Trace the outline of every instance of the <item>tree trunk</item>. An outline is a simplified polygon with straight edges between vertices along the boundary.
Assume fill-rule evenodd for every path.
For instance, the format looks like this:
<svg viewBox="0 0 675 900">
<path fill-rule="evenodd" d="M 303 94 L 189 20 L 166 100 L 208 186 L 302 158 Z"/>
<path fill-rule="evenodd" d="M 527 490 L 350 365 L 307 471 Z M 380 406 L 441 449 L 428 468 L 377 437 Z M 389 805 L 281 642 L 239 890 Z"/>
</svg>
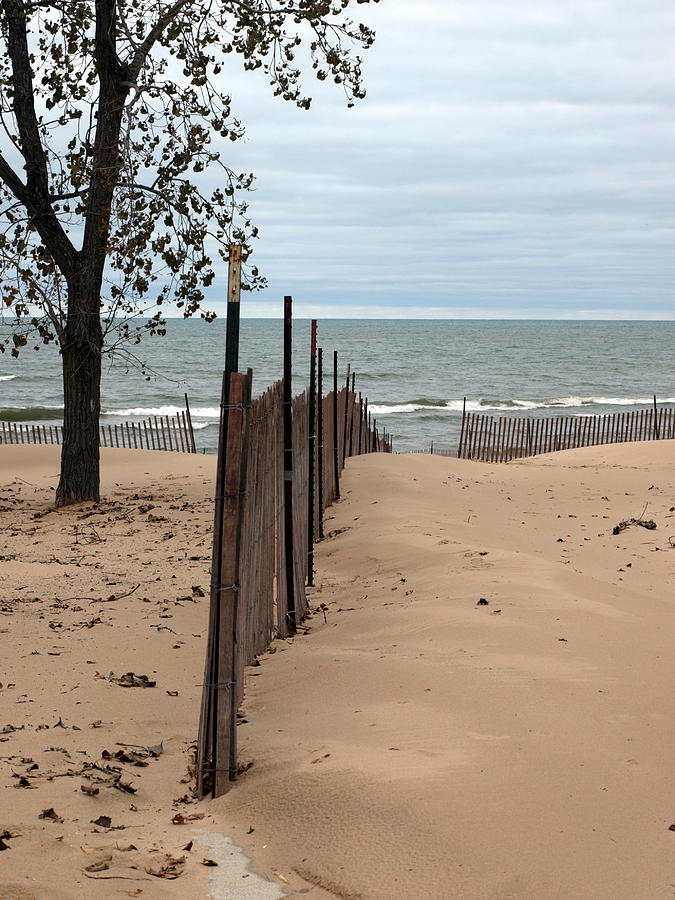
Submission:
<svg viewBox="0 0 675 900">
<path fill-rule="evenodd" d="M 64 425 L 60 480 L 56 494 L 56 507 L 87 501 L 98 502 L 100 495 L 99 449 L 99 425 L 102 334 L 99 314 L 99 294 L 96 290 L 96 297 L 69 297 L 69 306 L 75 313 L 70 316 L 61 344 L 64 397 Z"/>
</svg>

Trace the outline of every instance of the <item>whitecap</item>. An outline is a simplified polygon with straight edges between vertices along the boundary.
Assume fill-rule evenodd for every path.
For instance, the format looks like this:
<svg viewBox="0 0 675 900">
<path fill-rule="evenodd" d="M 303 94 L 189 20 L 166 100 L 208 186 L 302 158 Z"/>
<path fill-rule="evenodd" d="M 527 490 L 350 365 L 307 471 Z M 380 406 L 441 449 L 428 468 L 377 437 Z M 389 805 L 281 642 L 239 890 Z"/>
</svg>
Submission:
<svg viewBox="0 0 675 900">
<path fill-rule="evenodd" d="M 170 405 L 155 407 L 139 407 L 119 409 L 115 408 L 107 408 L 102 411 L 102 415 L 110 416 L 123 417 L 134 416 L 138 417 L 161 416 L 173 416 L 180 412 L 185 412 L 185 407 L 181 406 L 171 406 Z M 190 410 L 192 417 L 213 418 L 219 419 L 220 415 L 220 411 L 218 407 L 197 407 Z"/>
<path fill-rule="evenodd" d="M 652 404 L 654 398 L 639 398 L 588 396 L 567 396 L 567 397 L 538 400 L 515 399 L 511 400 L 490 400 L 482 398 L 466 401 L 466 412 L 510 411 L 515 412 L 524 410 L 547 409 L 580 408 L 595 406 L 638 406 Z M 415 403 L 387 404 L 371 404 L 368 408 L 371 413 L 376 416 L 411 413 L 426 410 L 431 410 L 437 413 L 452 412 L 463 412 L 464 400 L 448 400 L 444 405 Z M 658 403 L 675 403 L 675 398 L 657 398 Z"/>
</svg>

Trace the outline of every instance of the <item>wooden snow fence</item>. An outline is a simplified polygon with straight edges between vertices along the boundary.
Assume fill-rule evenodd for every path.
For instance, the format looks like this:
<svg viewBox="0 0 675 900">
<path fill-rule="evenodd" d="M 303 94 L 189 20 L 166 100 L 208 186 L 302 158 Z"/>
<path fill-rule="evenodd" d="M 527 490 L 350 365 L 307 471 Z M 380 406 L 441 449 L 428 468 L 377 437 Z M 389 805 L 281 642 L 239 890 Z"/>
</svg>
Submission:
<svg viewBox="0 0 675 900">
<path fill-rule="evenodd" d="M 98 426 L 100 447 L 132 449 L 158 450 L 189 453 L 197 453 L 190 413 L 188 409 L 172 415 L 152 416 L 139 422 L 128 422 Z M 42 444 L 63 445 L 63 425 L 28 424 L 24 422 L 2 421 L 0 425 L 0 444 Z"/>
<path fill-rule="evenodd" d="M 653 407 L 605 415 L 536 418 L 524 417 L 497 417 L 474 413 L 463 414 L 458 454 L 462 458 L 492 462 L 505 462 L 515 459 L 563 450 L 611 443 L 671 439 L 675 438 L 675 407 L 658 407 L 655 402 Z"/>
<path fill-rule="evenodd" d="M 308 390 L 292 399 L 292 470 L 284 453 L 284 403 L 283 380 L 276 383 L 260 396 L 251 400 L 252 372 L 224 374 L 224 383 L 230 379 L 222 407 L 217 469 L 210 616 L 197 755 L 198 793 L 218 796 L 225 792 L 238 774 L 236 720 L 244 689 L 244 671 L 275 637 L 294 634 L 308 610 L 306 583 L 311 580 L 313 543 L 322 536 L 323 510 L 339 496 L 339 476 L 348 457 L 367 452 L 390 452 L 391 444 L 368 421 L 365 401 L 345 387 L 321 397 L 321 377 L 316 397 Z M 290 524 L 286 502 L 285 483 L 292 479 Z"/>
</svg>

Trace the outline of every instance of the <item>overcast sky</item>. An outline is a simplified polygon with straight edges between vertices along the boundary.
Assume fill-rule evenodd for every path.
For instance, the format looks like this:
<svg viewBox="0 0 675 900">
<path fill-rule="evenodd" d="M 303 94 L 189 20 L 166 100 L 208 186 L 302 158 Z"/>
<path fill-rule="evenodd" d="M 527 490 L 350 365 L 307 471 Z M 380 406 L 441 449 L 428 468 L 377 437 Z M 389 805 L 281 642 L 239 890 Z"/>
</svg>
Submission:
<svg viewBox="0 0 675 900">
<path fill-rule="evenodd" d="M 271 283 L 265 293 L 245 296 L 244 315 L 280 315 L 282 294 L 293 294 L 297 316 L 675 318 L 675 129 L 673 45 L 675 6 L 667 0 L 549 0 L 502 2 L 487 0 L 384 0 L 376 6 L 352 4 L 354 17 L 376 27 L 377 39 L 364 64 L 368 98 L 349 111 L 337 86 L 306 81 L 315 101 L 308 113 L 272 97 L 263 76 L 230 70 L 233 111 L 247 124 L 247 142 L 227 147 L 227 160 L 236 170 L 252 170 L 258 178 L 250 209 L 263 234 L 254 256 Z"/>
</svg>

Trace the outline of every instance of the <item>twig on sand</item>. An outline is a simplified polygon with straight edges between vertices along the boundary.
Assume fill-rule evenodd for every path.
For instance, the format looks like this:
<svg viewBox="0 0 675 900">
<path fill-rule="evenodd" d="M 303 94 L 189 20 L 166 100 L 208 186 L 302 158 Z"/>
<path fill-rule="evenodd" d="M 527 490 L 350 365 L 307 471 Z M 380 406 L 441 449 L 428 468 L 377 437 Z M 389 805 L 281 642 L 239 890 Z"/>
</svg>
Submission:
<svg viewBox="0 0 675 900">
<path fill-rule="evenodd" d="M 116 601 L 127 597 L 134 593 L 140 586 L 140 583 L 132 587 L 132 589 L 124 593 L 116 595 L 114 594 L 106 598 L 94 598 L 89 602 L 107 602 Z"/>
</svg>

